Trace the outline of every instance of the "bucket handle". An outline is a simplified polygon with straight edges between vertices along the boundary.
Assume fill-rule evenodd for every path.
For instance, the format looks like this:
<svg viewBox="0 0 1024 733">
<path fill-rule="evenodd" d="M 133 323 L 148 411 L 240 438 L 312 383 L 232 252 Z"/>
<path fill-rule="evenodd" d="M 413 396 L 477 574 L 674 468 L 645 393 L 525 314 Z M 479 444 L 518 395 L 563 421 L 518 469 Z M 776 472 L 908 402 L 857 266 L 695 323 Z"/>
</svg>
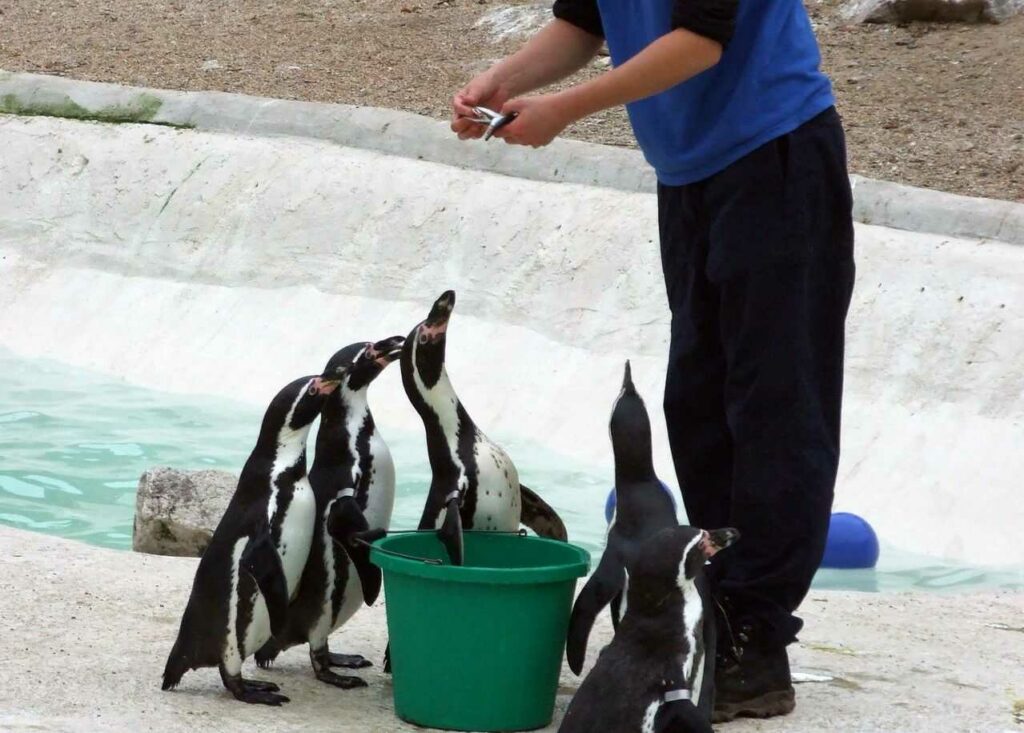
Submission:
<svg viewBox="0 0 1024 733">
<path fill-rule="evenodd" d="M 356 537 L 355 542 L 387 555 L 421 562 L 428 565 L 441 566 L 445 563 L 439 559 L 422 557 L 399 552 L 385 548 L 379 547 L 374 548 L 372 543 L 360 537 Z M 485 533 L 491 535 L 512 535 L 522 537 L 527 537 L 527 531 L 522 528 L 516 531 L 464 530 L 464 534 L 469 533 Z M 416 534 L 435 533 L 437 530 L 402 530 L 388 531 L 387 534 Z"/>
</svg>

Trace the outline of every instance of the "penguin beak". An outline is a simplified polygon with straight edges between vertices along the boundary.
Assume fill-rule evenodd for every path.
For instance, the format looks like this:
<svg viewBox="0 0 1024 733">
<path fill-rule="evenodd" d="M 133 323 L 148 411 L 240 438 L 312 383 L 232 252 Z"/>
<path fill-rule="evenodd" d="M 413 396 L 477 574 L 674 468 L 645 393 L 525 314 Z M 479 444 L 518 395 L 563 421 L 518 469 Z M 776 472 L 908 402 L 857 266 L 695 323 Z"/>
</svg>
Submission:
<svg viewBox="0 0 1024 733">
<path fill-rule="evenodd" d="M 630 361 L 628 359 L 625 363 L 622 388 L 623 392 L 628 393 L 635 392 L 635 387 L 632 378 Z"/>
<path fill-rule="evenodd" d="M 455 292 L 451 290 L 444 292 L 435 302 L 425 322 L 429 326 L 436 326 L 440 324 L 446 325 L 454 308 L 455 302 Z"/>
<path fill-rule="evenodd" d="M 454 307 L 455 299 L 455 291 L 446 291 L 434 304 L 426 320 L 417 327 L 417 340 L 419 344 L 436 343 L 443 337 L 446 332 L 449 320 Z"/>
<path fill-rule="evenodd" d="M 405 339 L 405 336 L 394 336 L 376 343 L 372 347 L 375 353 L 375 362 L 382 369 L 400 357 L 402 352 Z"/>
<path fill-rule="evenodd" d="M 323 395 L 330 395 L 338 386 L 341 380 L 327 379 L 321 376 L 313 379 L 310 384 L 309 389 L 310 394 Z"/>
<path fill-rule="evenodd" d="M 707 558 L 711 557 L 719 551 L 728 547 L 738 540 L 740 536 L 739 531 L 733 528 L 724 528 L 711 531 L 704 530 L 700 546 Z"/>
</svg>

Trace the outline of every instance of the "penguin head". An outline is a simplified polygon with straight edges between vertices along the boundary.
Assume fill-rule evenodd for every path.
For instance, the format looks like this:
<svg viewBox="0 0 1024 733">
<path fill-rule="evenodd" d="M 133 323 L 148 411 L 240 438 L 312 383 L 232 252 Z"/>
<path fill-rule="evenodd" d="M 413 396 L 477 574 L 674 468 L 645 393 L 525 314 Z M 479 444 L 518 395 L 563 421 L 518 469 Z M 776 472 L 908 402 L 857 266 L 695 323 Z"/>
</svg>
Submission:
<svg viewBox="0 0 1024 733">
<path fill-rule="evenodd" d="M 403 365 L 403 372 L 414 371 L 418 373 L 421 381 L 429 389 L 436 385 L 444 368 L 447 327 L 455 304 L 455 291 L 447 290 L 435 301 L 426 319 L 417 325 L 405 340 L 402 357 Z"/>
<path fill-rule="evenodd" d="M 376 343 L 366 342 L 348 345 L 333 355 L 324 372 L 343 370 L 345 374 L 344 388 L 354 393 L 367 388 L 389 364 L 401 355 L 401 345 L 407 337 L 401 336 L 392 336 Z"/>
<path fill-rule="evenodd" d="M 712 530 L 699 530 L 692 527 L 688 529 L 695 535 L 688 538 L 680 563 L 679 576 L 680 583 L 684 580 L 691 581 L 700 573 L 708 560 L 720 551 L 730 546 L 739 539 L 739 531 L 734 528 L 723 528 Z"/>
<path fill-rule="evenodd" d="M 692 583 L 701 572 L 709 559 L 739 539 L 739 531 L 733 528 L 709 530 L 683 525 L 664 529 L 651 536 L 641 544 L 637 558 L 630 569 L 629 606 L 656 608 L 663 604 L 666 597 L 678 593 L 685 584 Z"/>
<path fill-rule="evenodd" d="M 322 379 L 333 379 L 339 383 L 345 380 L 350 374 L 357 359 L 372 345 L 368 342 L 357 342 L 344 347 L 332 355 L 325 366 L 321 375 Z"/>
<path fill-rule="evenodd" d="M 344 373 L 305 377 L 297 380 L 280 392 L 268 412 L 268 416 L 273 412 L 284 413 L 283 427 L 292 430 L 300 430 L 309 426 L 317 418 L 330 395 L 335 392 L 344 377 Z"/>
<path fill-rule="evenodd" d="M 615 461 L 617 478 L 624 480 L 638 480 L 653 477 L 652 441 L 650 420 L 643 400 L 632 381 L 630 361 L 626 360 L 623 381 L 620 392 L 613 406 L 609 423 L 609 429 Z"/>
</svg>

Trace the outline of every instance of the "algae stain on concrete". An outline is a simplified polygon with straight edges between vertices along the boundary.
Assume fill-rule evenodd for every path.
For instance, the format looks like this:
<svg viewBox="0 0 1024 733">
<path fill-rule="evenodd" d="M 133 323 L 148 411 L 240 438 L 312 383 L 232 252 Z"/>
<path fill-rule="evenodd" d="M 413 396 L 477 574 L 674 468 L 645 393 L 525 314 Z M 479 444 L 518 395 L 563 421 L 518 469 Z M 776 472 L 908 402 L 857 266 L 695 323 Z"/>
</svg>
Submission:
<svg viewBox="0 0 1024 733">
<path fill-rule="evenodd" d="M 845 690 L 854 691 L 863 691 L 863 686 L 853 680 L 840 677 L 836 677 L 828 683 L 831 685 Z"/>
<path fill-rule="evenodd" d="M 56 100 L 27 100 L 16 94 L 7 94 L 0 97 L 0 113 L 25 116 L 44 116 L 109 123 L 147 123 L 189 129 L 192 125 L 179 124 L 154 120 L 155 116 L 163 104 L 162 100 L 151 94 L 143 93 L 126 103 L 91 109 L 79 104 L 66 95 Z"/>
<path fill-rule="evenodd" d="M 821 652 L 828 653 L 850 656 L 858 656 L 862 653 L 843 646 L 836 646 L 820 643 L 809 643 L 804 645 L 810 649 Z"/>
</svg>

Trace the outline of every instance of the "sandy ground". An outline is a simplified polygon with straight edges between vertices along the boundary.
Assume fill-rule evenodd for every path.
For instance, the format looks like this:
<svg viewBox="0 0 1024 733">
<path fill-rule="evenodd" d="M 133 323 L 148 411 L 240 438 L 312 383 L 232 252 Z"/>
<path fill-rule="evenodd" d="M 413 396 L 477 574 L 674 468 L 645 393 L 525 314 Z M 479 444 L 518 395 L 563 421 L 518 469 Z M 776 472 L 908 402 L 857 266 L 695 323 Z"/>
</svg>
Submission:
<svg viewBox="0 0 1024 733">
<path fill-rule="evenodd" d="M 534 1 L 456 0 L 296 0 L 286 3 L 232 0 L 212 4 L 196 0 L 8 0 L 0 6 L 0 68 L 164 88 L 220 90 L 285 98 L 384 106 L 445 118 L 451 94 L 473 73 L 521 42 L 514 34 L 500 40 L 478 21 L 486 14 L 510 5 L 538 5 Z M 838 16 L 839 0 L 806 0 L 819 37 L 825 68 L 833 77 L 848 132 L 852 171 L 868 176 L 956 192 L 1012 200 L 1024 198 L 1024 16 L 999 26 L 846 26 Z M 625 115 L 619 109 L 585 120 L 567 132 L 570 137 L 621 145 L 633 144 Z M 584 74 L 595 74 L 605 67 L 597 63 Z"/>
<path fill-rule="evenodd" d="M 118 552 L 0 527 L 0 624 L 5 655 L 0 670 L 0 730 L 9 731 L 236 731 L 413 731 L 392 715 L 390 681 L 375 667 L 365 673 L 369 688 L 344 692 L 313 680 L 303 648 L 288 651 L 273 670 L 257 674 L 250 660 L 245 674 L 279 683 L 292 702 L 279 709 L 235 703 L 221 688 L 215 669 L 192 672 L 175 692 L 160 692 L 159 679 L 191 583 L 196 561 Z M 945 731 L 1019 731 L 1024 701 L 1024 597 L 1018 595 L 877 595 L 814 593 L 805 604 L 806 631 L 792 653 L 796 671 L 833 676 L 833 682 L 799 684 L 797 711 L 783 720 L 745 721 L 719 726 L 720 731 Z M 384 644 L 384 607 L 361 611 L 334 639 L 335 648 L 379 659 Z M 578 682 L 565 667 L 552 732 Z M 610 635 L 605 616 L 592 639 L 589 662 Z"/>
</svg>

